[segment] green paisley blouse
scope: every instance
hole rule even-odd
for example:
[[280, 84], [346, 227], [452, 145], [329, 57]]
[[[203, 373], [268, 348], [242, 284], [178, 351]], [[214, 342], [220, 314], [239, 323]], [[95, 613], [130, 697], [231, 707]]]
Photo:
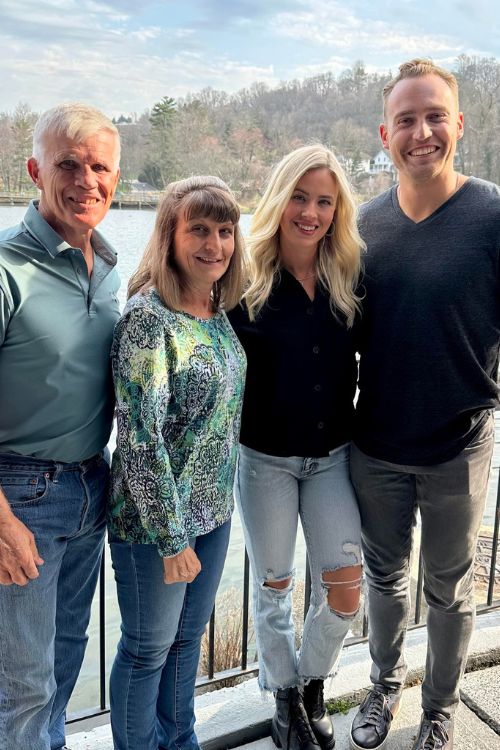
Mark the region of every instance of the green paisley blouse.
[[155, 290], [144, 295], [138, 294], [130, 299], [115, 330], [111, 354], [117, 404], [117, 447], [113, 457], [108, 524], [113, 533], [130, 542], [156, 544], [161, 557], [173, 556], [187, 547], [189, 538], [209, 532], [229, 519], [233, 509], [233, 485], [246, 365], [245, 354], [223, 310], [206, 320], [165, 308]]

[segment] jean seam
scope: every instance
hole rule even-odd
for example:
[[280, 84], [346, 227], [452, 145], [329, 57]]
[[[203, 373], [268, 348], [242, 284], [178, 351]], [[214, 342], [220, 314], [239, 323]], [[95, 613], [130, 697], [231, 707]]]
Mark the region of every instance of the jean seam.
[[179, 747], [178, 742], [179, 729], [178, 714], [178, 679], [179, 667], [180, 653], [180, 649], [177, 649], [175, 657], [174, 680], [174, 703], [173, 710], [175, 729], [175, 739], [174, 743], [175, 747]]
[[[141, 641], [141, 623], [140, 616], [141, 608], [139, 600], [140, 598], [140, 589], [138, 583], [138, 579], [137, 568], [133, 552], [133, 545], [130, 545], [131, 565], [134, 573], [137, 595], [137, 607], [136, 614], [138, 626], [138, 636], [136, 641], [137, 645], [137, 652], [139, 651], [139, 645]], [[126, 750], [130, 749], [129, 738], [132, 734], [130, 725], [129, 706], [130, 686], [131, 688], [132, 677], [135, 667], [135, 661], [129, 674], [128, 684], [126, 690], [125, 711], [126, 739]], [[137, 653], [134, 656], [137, 657]]]
[[[406, 580], [405, 594], [408, 602], [405, 621], [398, 633], [401, 637], [401, 647], [399, 653], [399, 659], [405, 659], [405, 647], [408, 634], [408, 630], [411, 614], [411, 606], [409, 606], [410, 588], [411, 556], [413, 545], [413, 537], [414, 521], [410, 526], [410, 531], [408, 541], [407, 550], [405, 550], [405, 564], [404, 569]], [[413, 507], [414, 519], [416, 511], [414, 507], [418, 507], [417, 478], [414, 474], [413, 479], [414, 496], [413, 499]], [[403, 668], [406, 674], [408, 667], [404, 660]], [[396, 671], [394, 667], [393, 672]], [[403, 681], [404, 684], [404, 676]]]
[[81, 532], [85, 526], [86, 521], [88, 516], [90, 505], [91, 494], [90, 489], [86, 481], [85, 476], [86, 472], [84, 468], [82, 467], [79, 472], [78, 478], [81, 484], [84, 491], [85, 498], [85, 502], [81, 512], [79, 528], [77, 533]]
[[[176, 733], [175, 746], [179, 748], [178, 741], [179, 730], [178, 711], [179, 698], [178, 691], [178, 673], [181, 650], [177, 649], [175, 664], [175, 675], [174, 698], [175, 703], [174, 706], [174, 716]], [[182, 640], [181, 637], [187, 606], [188, 593], [189, 589], [189, 583], [186, 587], [183, 604], [178, 624], [177, 631], [179, 638], [174, 640]]]
[[[308, 526], [304, 521], [302, 513], [300, 512], [301, 508], [300, 497], [300, 490], [299, 492], [299, 514], [302, 526], [302, 528], [306, 544], [306, 551], [308, 555], [308, 559], [311, 577], [311, 593], [314, 601], [316, 598], [315, 585], [316, 577], [315, 579], [316, 573], [313, 568], [313, 564], [311, 556], [309, 556], [309, 550], [311, 547], [310, 534]], [[304, 627], [300, 645], [299, 660], [296, 667], [299, 668], [300, 658], [304, 649], [308, 642], [310, 627], [312, 623], [308, 622], [309, 627]], [[308, 612], [313, 605], [310, 598]]]

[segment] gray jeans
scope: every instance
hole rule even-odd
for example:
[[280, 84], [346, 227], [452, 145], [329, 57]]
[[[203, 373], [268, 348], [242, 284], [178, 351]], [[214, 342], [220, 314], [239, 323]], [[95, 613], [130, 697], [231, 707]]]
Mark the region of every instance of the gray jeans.
[[421, 545], [424, 573], [424, 593], [428, 606], [427, 622], [428, 640], [426, 671], [422, 689], [423, 709], [438, 711], [450, 717], [459, 701], [459, 683], [465, 667], [469, 641], [474, 627], [475, 612], [473, 566], [479, 528], [483, 516], [494, 437], [494, 421], [491, 413], [477, 436], [455, 459], [440, 464], [422, 467], [395, 464], [369, 457], [353, 446], [351, 450], [351, 477], [358, 496], [362, 525], [362, 536], [367, 582], [372, 682], [397, 688], [403, 685], [406, 672], [403, 650], [410, 605], [409, 596], [409, 575], [412, 534], [418, 507], [421, 517]]

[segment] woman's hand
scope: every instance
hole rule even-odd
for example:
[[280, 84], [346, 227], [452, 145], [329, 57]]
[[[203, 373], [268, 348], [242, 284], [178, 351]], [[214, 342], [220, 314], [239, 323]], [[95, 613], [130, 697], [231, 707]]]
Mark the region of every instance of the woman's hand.
[[201, 565], [197, 556], [193, 549], [189, 546], [173, 557], [163, 558], [164, 570], [164, 582], [168, 584], [180, 582], [185, 583], [189, 583], [193, 581], [201, 570]]

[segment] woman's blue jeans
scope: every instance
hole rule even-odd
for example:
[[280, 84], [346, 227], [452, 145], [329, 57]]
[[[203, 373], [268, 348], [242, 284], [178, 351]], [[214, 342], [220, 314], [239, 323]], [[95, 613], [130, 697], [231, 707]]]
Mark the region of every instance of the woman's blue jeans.
[[[259, 684], [263, 690], [274, 691], [304, 683], [311, 679], [325, 678], [334, 672], [345, 636], [354, 616], [343, 616], [329, 607], [328, 588], [323, 578], [324, 574], [340, 568], [361, 565], [359, 514], [355, 495], [349, 477], [349, 445], [340, 446], [324, 458], [282, 457], [270, 456], [240, 445], [236, 484], [236, 498], [242, 520], [254, 581], [253, 590], [254, 621], [259, 658]], [[293, 578], [293, 562], [299, 515], [303, 527], [311, 575], [311, 600], [304, 627], [300, 652], [297, 658], [292, 613], [292, 584], [283, 589], [272, 588], [265, 583]]]
[[190, 541], [201, 563], [201, 571], [192, 583], [165, 584], [163, 562], [155, 545], [127, 543], [113, 536], [109, 539], [122, 620], [120, 640], [110, 679], [111, 721], [115, 750], [198, 750], [199, 746], [194, 730], [194, 689], [199, 659], [201, 638], [211, 614], [227, 551], [230, 529], [230, 520], [214, 530]]

